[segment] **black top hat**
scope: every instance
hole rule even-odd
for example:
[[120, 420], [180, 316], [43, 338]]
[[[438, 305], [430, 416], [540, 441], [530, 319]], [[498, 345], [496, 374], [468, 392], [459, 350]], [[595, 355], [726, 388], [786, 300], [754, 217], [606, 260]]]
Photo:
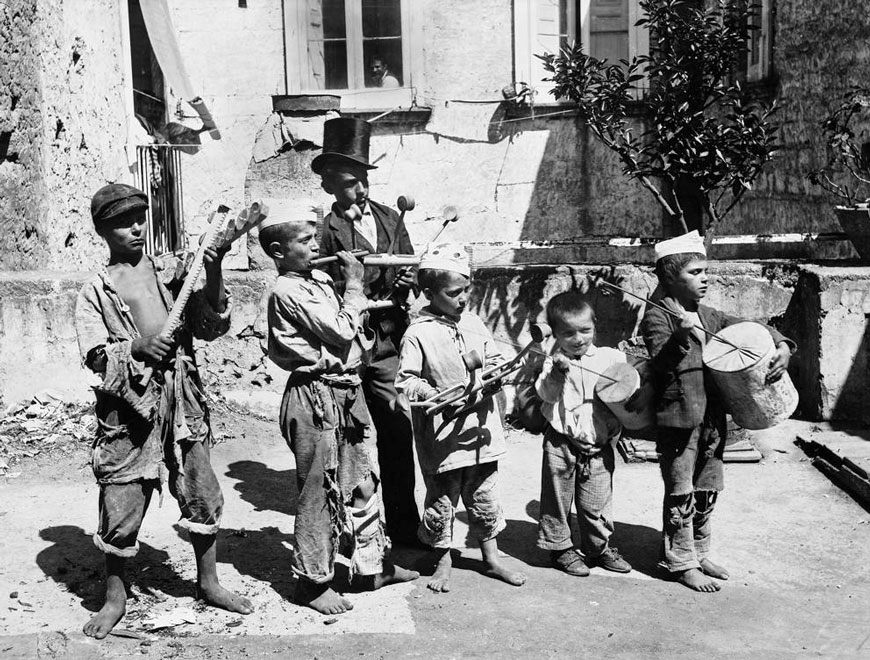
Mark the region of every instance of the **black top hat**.
[[329, 120], [324, 123], [323, 152], [312, 160], [312, 170], [319, 175], [327, 162], [333, 160], [340, 160], [360, 165], [368, 169], [377, 169], [369, 163], [369, 145], [371, 130], [369, 122], [355, 118], [346, 118], [342, 117]]

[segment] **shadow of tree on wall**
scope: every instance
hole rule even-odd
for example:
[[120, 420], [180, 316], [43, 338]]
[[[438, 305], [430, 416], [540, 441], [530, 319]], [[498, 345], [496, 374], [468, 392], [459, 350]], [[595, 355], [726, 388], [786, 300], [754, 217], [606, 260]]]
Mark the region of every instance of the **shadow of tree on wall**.
[[660, 236], [662, 231], [662, 212], [645, 190], [633, 180], [624, 176], [618, 158], [591, 135], [579, 119], [556, 118], [549, 120], [538, 120], [519, 123], [518, 129], [550, 131], [533, 183], [530, 199], [524, 216], [520, 239], [526, 241], [558, 241], [599, 236]]

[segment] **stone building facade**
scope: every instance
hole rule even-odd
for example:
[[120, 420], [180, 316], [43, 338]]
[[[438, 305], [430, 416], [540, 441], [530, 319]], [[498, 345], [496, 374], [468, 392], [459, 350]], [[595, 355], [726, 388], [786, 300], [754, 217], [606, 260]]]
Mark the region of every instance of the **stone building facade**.
[[[533, 55], [573, 35], [608, 52], [632, 55], [643, 51], [644, 35], [631, 26], [638, 15], [635, 0], [396, 0], [401, 45], [382, 43], [401, 84], [398, 89], [371, 89], [364, 83], [372, 47], [363, 18], [365, 8], [392, 4], [355, 0], [166, 0], [181, 56], [195, 90], [206, 101], [221, 131], [220, 141], [203, 134], [199, 151], [181, 154], [186, 234], [196, 236], [219, 203], [236, 210], [256, 199], [303, 197], [329, 204], [309, 166], [326, 112], [302, 101], [280, 106], [280, 97], [338, 93], [341, 112], [373, 120], [371, 196], [390, 204], [400, 195], [414, 195], [418, 205], [406, 218], [413, 242], [421, 248], [438, 229], [444, 206], [457, 206], [461, 219], [443, 237], [469, 244], [478, 269], [537, 263], [649, 261], [650, 248], [608, 243], [609, 237], [659, 237], [663, 231], [662, 214], [647, 192], [621, 175], [619, 163], [585, 129], [568, 107], [552, 102]], [[105, 253], [90, 224], [89, 198], [105, 181], [135, 181], [135, 146], [143, 134], [134, 114], [140, 91], [161, 97], [166, 119], [198, 129], [200, 122], [167, 82], [162, 89], [138, 90], [142, 74], [137, 0], [18, 0], [0, 5], [0, 231], [0, 309], [0, 394], [10, 398], [31, 390], [45, 378], [22, 364], [77, 364], [69, 311], [77, 277], [66, 274], [96, 269]], [[763, 62], [754, 64], [756, 93], [779, 102], [783, 149], [720, 232], [726, 234], [837, 232], [830, 198], [808, 185], [805, 174], [828, 158], [818, 122], [850, 86], [870, 79], [870, 18], [860, 4], [843, 0], [763, 0], [767, 18]], [[516, 340], [526, 337], [518, 326], [540, 312], [540, 300], [507, 300], [506, 296], [544, 294], [518, 271], [509, 288], [482, 282], [478, 304], [493, 328]], [[343, 47], [350, 52], [345, 70], [329, 74], [331, 28], [321, 12], [345, 6]], [[741, 274], [754, 286], [774, 286], [776, 303], [753, 316], [783, 316], [793, 283]], [[241, 316], [234, 335], [248, 337], [262, 283], [251, 275], [242, 276], [250, 309]], [[253, 241], [227, 262], [238, 269], [267, 269]], [[505, 90], [522, 91], [522, 82], [538, 90], [532, 107], [505, 99]], [[252, 371], [223, 355], [212, 361], [218, 373]], [[767, 245], [755, 257], [811, 254]], [[351, 89], [335, 92], [323, 80], [344, 74]], [[727, 310], [742, 313], [741, 296], [722, 298]], [[25, 327], [38, 340], [29, 348], [20, 344]], [[563, 273], [552, 281], [568, 285]]]

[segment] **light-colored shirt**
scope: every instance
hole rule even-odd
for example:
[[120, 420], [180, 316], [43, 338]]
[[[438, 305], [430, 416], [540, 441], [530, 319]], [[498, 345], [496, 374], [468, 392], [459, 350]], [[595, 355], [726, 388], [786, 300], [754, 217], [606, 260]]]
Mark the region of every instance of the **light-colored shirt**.
[[368, 304], [361, 285], [353, 281], [346, 288], [343, 298], [339, 298], [329, 275], [319, 270], [307, 272], [286, 272], [279, 275], [269, 298], [267, 309], [268, 326], [266, 349], [271, 360], [281, 368], [294, 373], [327, 374], [339, 375], [354, 372], [361, 363], [371, 344], [363, 335], [362, 313]]
[[[403, 338], [396, 380], [397, 390], [406, 394], [411, 401], [425, 400], [437, 390], [442, 391], [457, 384], [468, 385], [471, 376], [461, 356], [476, 349], [484, 364], [484, 369], [503, 361], [489, 331], [478, 316], [463, 313], [458, 322], [433, 314], [425, 307], [418, 317], [412, 321]], [[412, 418], [419, 463], [423, 473], [432, 474], [462, 467], [496, 461], [506, 453], [506, 447], [500, 412], [495, 398], [491, 397], [475, 406], [469, 412], [447, 421], [441, 413], [429, 415], [419, 408], [412, 408]]]
[[366, 204], [361, 217], [353, 222], [354, 230], [368, 242], [374, 251], [377, 251], [378, 242], [377, 233], [377, 225], [369, 204]]
[[553, 429], [571, 439], [580, 450], [589, 453], [595, 453], [622, 429], [619, 421], [594, 394], [594, 387], [600, 376], [610, 365], [627, 362], [626, 355], [616, 349], [591, 345], [585, 354], [577, 359], [568, 358], [571, 366], [565, 374], [554, 367], [553, 357], [549, 356], [545, 359], [542, 371], [536, 382], [536, 389], [542, 400], [542, 413]]

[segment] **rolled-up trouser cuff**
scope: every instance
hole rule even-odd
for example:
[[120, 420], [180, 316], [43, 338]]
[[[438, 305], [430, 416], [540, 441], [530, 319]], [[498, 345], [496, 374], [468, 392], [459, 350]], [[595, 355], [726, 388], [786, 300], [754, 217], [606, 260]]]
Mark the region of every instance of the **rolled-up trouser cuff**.
[[197, 523], [183, 518], [179, 520], [179, 526], [187, 530], [191, 533], [202, 535], [216, 535], [220, 528], [219, 522], [211, 524]]
[[108, 554], [120, 557], [127, 558], [135, 556], [138, 553], [139, 545], [138, 541], [132, 546], [121, 548], [113, 546], [107, 543], [100, 537], [98, 533], [93, 534], [93, 541], [96, 547], [105, 554]]
[[506, 522], [500, 510], [499, 515], [494, 526], [492, 525], [475, 525], [478, 537], [481, 543], [494, 539], [506, 528]]
[[669, 572], [674, 573], [681, 572], [692, 569], [700, 569], [700, 565], [699, 561], [693, 559], [673, 564], [669, 564], [664, 560], [658, 561], [658, 567]]
[[554, 542], [544, 540], [539, 536], [537, 543], [537, 547], [545, 550], [556, 551], [568, 550], [574, 546], [573, 539], [569, 537], [562, 541]]

